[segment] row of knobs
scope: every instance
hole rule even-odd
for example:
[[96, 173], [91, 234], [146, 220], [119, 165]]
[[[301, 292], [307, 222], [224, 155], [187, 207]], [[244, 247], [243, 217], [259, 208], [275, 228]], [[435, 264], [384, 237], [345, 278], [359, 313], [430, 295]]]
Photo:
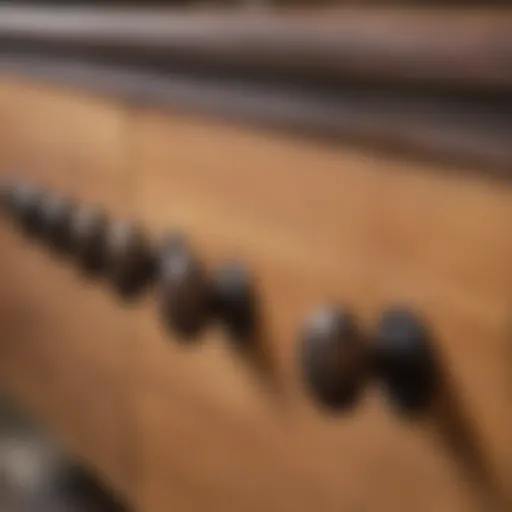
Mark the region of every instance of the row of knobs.
[[142, 294], [152, 285], [156, 285], [160, 315], [166, 326], [181, 338], [190, 339], [196, 337], [210, 321], [218, 320], [226, 326], [231, 338], [242, 341], [251, 328], [252, 288], [246, 270], [237, 262], [229, 262], [209, 274], [182, 234], [170, 233], [157, 242], [150, 240], [141, 226], [134, 222], [110, 219], [106, 212], [100, 207], [82, 204], [44, 190], [26, 182], [4, 182], [0, 189], [0, 202], [4, 211], [21, 230], [31, 238], [43, 242], [57, 255], [75, 263], [86, 276], [92, 278], [103, 278], [124, 300], [133, 300]]
[[[249, 275], [239, 262], [229, 262], [209, 273], [182, 235], [173, 233], [156, 242], [150, 240], [138, 223], [111, 220], [102, 208], [82, 204], [46, 191], [25, 182], [4, 182], [0, 188], [0, 205], [18, 227], [30, 237], [44, 242], [55, 254], [75, 262], [86, 276], [102, 278], [125, 300], [134, 300], [152, 285], [156, 286], [160, 317], [170, 330], [185, 339], [196, 338], [209, 322], [218, 321], [224, 326], [230, 339], [239, 344], [254, 340], [255, 322], [255, 296]], [[367, 343], [349, 312], [339, 307], [326, 307], [314, 312], [306, 321], [299, 337], [300, 365], [307, 387], [318, 402], [331, 409], [342, 410], [354, 405], [369, 377], [379, 378], [387, 390], [393, 404], [403, 411], [412, 412], [425, 407], [431, 398], [435, 379], [432, 353], [425, 324], [411, 311], [403, 308], [384, 311], [371, 343]]]

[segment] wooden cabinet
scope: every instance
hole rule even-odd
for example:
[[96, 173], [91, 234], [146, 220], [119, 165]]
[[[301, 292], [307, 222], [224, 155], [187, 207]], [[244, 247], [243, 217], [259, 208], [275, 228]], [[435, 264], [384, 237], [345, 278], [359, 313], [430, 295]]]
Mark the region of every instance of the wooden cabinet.
[[[158, 315], [157, 288], [128, 303], [118, 299], [106, 278], [86, 279], [69, 258], [56, 258], [41, 244], [18, 233], [4, 217], [1, 222], [0, 325], [2, 335], [0, 365], [2, 383], [129, 499], [136, 509], [154, 512], [172, 509], [202, 511], [437, 511], [507, 511], [512, 504], [512, 355], [510, 339], [512, 300], [512, 189], [507, 172], [477, 174], [469, 163], [427, 160], [250, 125], [180, 106], [157, 108], [137, 97], [85, 92], [70, 85], [50, 85], [47, 80], [27, 76], [19, 69], [0, 76], [0, 165], [2, 170], [78, 201], [103, 206], [113, 219], [138, 219], [155, 240], [167, 232], [183, 231], [209, 271], [228, 260], [243, 261], [254, 280], [261, 321], [256, 350], [240, 350], [217, 321], [195, 339], [187, 341], [166, 329]], [[304, 320], [320, 304], [342, 304], [352, 311], [370, 344], [380, 312], [391, 304], [407, 304], [427, 321], [440, 365], [438, 396], [430, 408], [417, 416], [400, 415], [390, 407], [378, 381], [370, 381], [355, 409], [339, 414], [325, 410], [310, 397], [299, 367], [298, 346]], [[499, 143], [492, 153], [502, 165], [509, 156]], [[116, 81], [106, 76], [106, 86]]]

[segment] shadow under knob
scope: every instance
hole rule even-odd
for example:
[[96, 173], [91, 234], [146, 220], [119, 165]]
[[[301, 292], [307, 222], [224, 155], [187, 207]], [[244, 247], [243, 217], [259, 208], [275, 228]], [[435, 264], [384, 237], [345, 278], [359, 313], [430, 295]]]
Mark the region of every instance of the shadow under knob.
[[257, 319], [255, 291], [252, 280], [246, 268], [240, 261], [228, 261], [214, 271], [212, 282], [212, 307], [215, 314], [226, 328], [233, 343], [244, 345], [255, 340]]
[[433, 391], [436, 378], [436, 365], [426, 326], [412, 311], [406, 308], [389, 308], [382, 313], [377, 329], [374, 348], [375, 370], [383, 385], [393, 407], [402, 412], [411, 413], [423, 408], [428, 405]]
[[165, 324], [173, 331], [187, 338], [198, 335], [210, 317], [211, 309], [211, 286], [205, 270], [200, 262], [193, 254], [185, 240], [180, 237], [172, 237], [163, 244], [158, 263], [159, 293], [159, 305], [160, 313]]
[[106, 237], [108, 220], [105, 212], [99, 207], [80, 205], [74, 211], [71, 220], [71, 238], [70, 242], [72, 254], [76, 257], [78, 265], [88, 274], [96, 274], [100, 273], [105, 269], [106, 259]]
[[129, 221], [119, 221], [111, 223], [107, 230], [106, 239], [106, 274], [119, 294], [126, 298], [134, 296], [143, 289], [151, 280], [155, 274], [156, 259], [150, 242], [139, 225]]
[[362, 388], [365, 371], [364, 347], [352, 316], [343, 309], [335, 307], [324, 307], [315, 312], [306, 320], [300, 340], [300, 360], [302, 372], [311, 393], [323, 405], [334, 410], [345, 409], [355, 404]]

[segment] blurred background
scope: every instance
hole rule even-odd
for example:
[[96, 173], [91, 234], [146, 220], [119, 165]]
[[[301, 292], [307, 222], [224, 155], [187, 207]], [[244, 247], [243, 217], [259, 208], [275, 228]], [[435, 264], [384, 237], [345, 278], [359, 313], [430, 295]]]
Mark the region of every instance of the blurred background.
[[30, 417], [9, 398], [3, 395], [0, 399], [0, 511], [5, 512], [62, 512], [66, 511], [83, 512], [123, 512], [127, 510], [114, 494], [96, 478], [85, 462], [70, 456], [63, 450], [61, 445], [39, 424]]

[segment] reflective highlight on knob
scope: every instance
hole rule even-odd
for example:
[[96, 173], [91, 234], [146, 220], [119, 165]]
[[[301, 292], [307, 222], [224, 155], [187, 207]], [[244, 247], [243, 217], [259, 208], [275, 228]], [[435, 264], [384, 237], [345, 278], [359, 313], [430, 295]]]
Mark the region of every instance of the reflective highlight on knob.
[[20, 183], [11, 187], [7, 193], [7, 208], [15, 220], [26, 233], [31, 234], [37, 233], [41, 227], [41, 211], [40, 207], [43, 196], [42, 190], [27, 183]]
[[129, 221], [116, 221], [109, 225], [106, 235], [106, 275], [120, 295], [127, 298], [134, 296], [145, 288], [155, 275], [156, 260], [151, 244], [141, 228], [137, 223]]
[[71, 223], [71, 250], [76, 259], [79, 266], [88, 274], [99, 274], [104, 270], [106, 262], [105, 252], [106, 236], [108, 220], [105, 212], [100, 208], [92, 206], [85, 206], [81, 205], [76, 208], [72, 216]]

